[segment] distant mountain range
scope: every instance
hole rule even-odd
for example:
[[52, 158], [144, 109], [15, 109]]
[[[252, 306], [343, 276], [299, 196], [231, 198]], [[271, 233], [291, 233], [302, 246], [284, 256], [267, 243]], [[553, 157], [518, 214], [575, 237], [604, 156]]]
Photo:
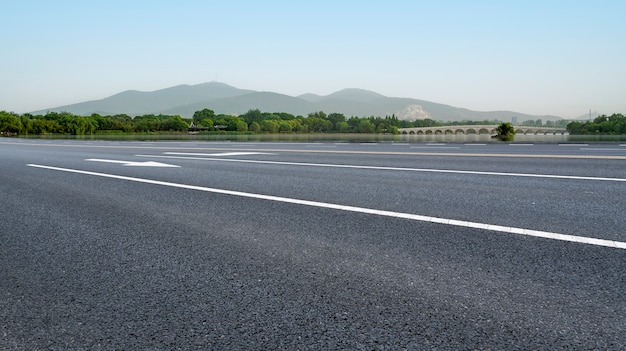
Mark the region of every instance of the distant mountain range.
[[209, 82], [196, 85], [181, 85], [149, 92], [131, 90], [122, 92], [100, 100], [89, 101], [32, 112], [34, 114], [44, 114], [48, 112], [60, 112], [64, 111], [79, 115], [90, 115], [94, 113], [104, 115], [127, 114], [131, 116], [155, 114], [178, 115], [191, 118], [194, 112], [206, 108], [213, 110], [217, 114], [228, 114], [237, 115], [245, 113], [251, 109], [258, 109], [264, 112], [285, 112], [295, 115], [305, 116], [312, 112], [323, 111], [327, 113], [343, 113], [346, 117], [389, 116], [393, 114], [401, 119], [412, 120], [428, 118], [440, 121], [483, 120], [493, 120], [510, 121], [515, 117], [518, 121], [542, 119], [543, 121], [561, 119], [557, 116], [538, 116], [509, 111], [491, 111], [487, 112], [475, 111], [422, 100], [407, 98], [387, 97], [372, 91], [357, 89], [345, 89], [326, 96], [311, 94], [304, 94], [296, 97], [275, 93], [241, 89], [219, 82]]

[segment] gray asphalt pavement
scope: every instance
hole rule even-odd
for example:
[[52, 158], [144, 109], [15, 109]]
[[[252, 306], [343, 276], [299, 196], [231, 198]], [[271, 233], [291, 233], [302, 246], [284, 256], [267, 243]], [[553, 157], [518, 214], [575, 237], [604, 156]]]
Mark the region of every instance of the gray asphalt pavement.
[[[300, 143], [126, 142], [0, 139], [0, 349], [15, 350], [333, 349], [540, 350], [624, 350], [626, 346], [626, 250], [620, 246], [626, 242], [626, 146], [618, 144], [562, 145], [373, 144]], [[518, 229], [553, 234], [555, 239], [518, 234]], [[429, 218], [458, 221], [451, 224], [439, 224]], [[574, 242], [558, 235], [573, 236], [589, 243]], [[179, 167], [160, 167], [144, 162], [158, 162]], [[609, 246], [593, 244], [596, 238]]]

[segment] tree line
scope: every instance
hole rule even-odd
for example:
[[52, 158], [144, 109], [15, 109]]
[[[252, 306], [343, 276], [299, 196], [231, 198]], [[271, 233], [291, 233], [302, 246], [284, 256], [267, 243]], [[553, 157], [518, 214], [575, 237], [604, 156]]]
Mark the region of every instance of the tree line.
[[216, 132], [283, 133], [322, 133], [329, 132], [352, 133], [383, 133], [398, 134], [399, 128], [440, 126], [444, 123], [428, 119], [410, 121], [400, 120], [395, 115], [383, 117], [348, 117], [340, 113], [327, 114], [321, 111], [311, 113], [306, 116], [297, 116], [283, 112], [262, 112], [256, 108], [238, 116], [218, 114], [208, 108], [195, 112], [192, 118], [183, 118], [178, 115], [149, 114], [132, 117], [126, 114], [106, 115], [93, 114], [88, 116], [77, 115], [67, 112], [48, 112], [44, 115], [33, 115], [28, 113], [20, 115], [12, 112], [0, 111], [0, 134], [5, 135], [25, 135], [62, 134], [81, 135], [115, 133], [176, 132], [199, 131]]
[[584, 122], [574, 121], [569, 123], [566, 128], [567, 128], [568, 133], [575, 135], [586, 134], [602, 134], [613, 135], [626, 134], [626, 116], [619, 114], [613, 114], [610, 116], [602, 115], [597, 117], [593, 120]]
[[38, 135], [49, 134], [61, 134], [82, 135], [112, 132], [145, 132], [168, 131], [187, 131], [189, 124], [179, 116], [157, 115], [146, 115], [134, 117], [123, 114], [108, 116], [102, 116], [95, 114], [88, 116], [75, 115], [68, 112], [49, 112], [44, 115], [38, 115], [26, 114], [20, 115], [10, 112], [0, 111], [0, 133], [7, 135], [23, 135], [34, 134]]
[[[382, 117], [373, 116], [367, 117], [347, 117], [340, 113], [327, 114], [322, 111], [310, 113], [306, 116], [298, 116], [283, 112], [263, 112], [255, 108], [238, 116], [218, 114], [207, 108], [194, 113], [192, 118], [183, 118], [178, 115], [148, 114], [134, 117], [124, 114], [109, 115], [105, 116], [94, 114], [87, 116], [76, 115], [68, 112], [48, 112], [44, 115], [18, 114], [12, 112], [0, 111], [0, 135], [23, 135], [62, 134], [81, 135], [115, 133], [181, 132], [194, 131], [205, 131], [211, 133], [227, 132], [268, 133], [380, 133], [399, 134], [399, 128], [426, 127], [434, 127], [447, 125], [500, 124], [499, 120], [470, 121], [466, 120], [446, 123], [429, 119], [421, 119], [413, 121], [401, 120], [394, 115]], [[592, 121], [584, 122], [557, 121], [544, 123], [540, 120], [530, 120], [522, 123], [529, 126], [566, 127], [570, 134], [626, 134], [626, 120], [622, 114], [614, 114], [610, 116], [600, 116]]]
[[[291, 133], [319, 133], [330, 132], [349, 133], [353, 132], [364, 133], [385, 133], [398, 134], [398, 128], [406, 127], [413, 124], [407, 121], [403, 121], [394, 116], [378, 117], [347, 117], [340, 113], [333, 113], [327, 114], [321, 111], [311, 113], [306, 116], [297, 116], [283, 112], [263, 112], [257, 109], [250, 110], [242, 115], [236, 116], [216, 115], [210, 108], [195, 112], [192, 119], [195, 126], [207, 128], [209, 130], [220, 130], [244, 132]], [[417, 123], [433, 124], [437, 122], [430, 120], [424, 120]]]

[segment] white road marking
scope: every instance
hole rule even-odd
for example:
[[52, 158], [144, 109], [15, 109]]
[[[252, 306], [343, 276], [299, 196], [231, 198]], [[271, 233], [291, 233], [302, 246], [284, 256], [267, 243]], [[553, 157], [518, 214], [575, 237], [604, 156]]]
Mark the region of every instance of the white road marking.
[[203, 154], [199, 153], [182, 153], [170, 152], [166, 152], [163, 154], [180, 155], [192, 155], [213, 156], [220, 156], [218, 157], [225, 156], [237, 156], [258, 155], [274, 155], [270, 153], [258, 152], [234, 152], [212, 153]]
[[26, 166], [46, 169], [116, 179], [199, 191], [272, 201], [352, 212], [404, 219], [469, 228], [536, 237], [615, 248], [626, 249], [626, 242], [617, 241], [571, 235], [543, 231], [473, 222], [436, 217], [390, 211], [320, 202], [275, 196], [220, 189], [176, 183], [110, 174], [33, 164], [28, 164]]
[[162, 163], [151, 161], [138, 162], [134, 161], [111, 160], [105, 159], [85, 159], [85, 161], [98, 162], [111, 163], [122, 164], [123, 166], [146, 167], [166, 167], [177, 168], [181, 166]]
[[[179, 159], [214, 161], [249, 163], [268, 164], [317, 167], [342, 168], [401, 171], [440, 173], [463, 174], [499, 176], [525, 177], [540, 178], [578, 180], [607, 181], [626, 182], [626, 178], [593, 177], [587, 176], [553, 175], [545, 174], [510, 173], [502, 172], [470, 171], [460, 170], [429, 169], [394, 167], [372, 166], [351, 165], [331, 164], [305, 163], [274, 161], [231, 159], [196, 157], [162, 156], [160, 155], [146, 155], [138, 154], [136, 157]], [[185, 153], [188, 155], [205, 155], [203, 154]], [[165, 153], [168, 154], [178, 154], [176, 153]]]
[[593, 147], [595, 148], [580, 148], [580, 150], [585, 151], [626, 151], [626, 149], [622, 148], [599, 148]]
[[[489, 158], [525, 158], [548, 159], [589, 159], [612, 160], [626, 160], [626, 155], [621, 155], [565, 154], [541, 154], [519, 153], [497, 153], [449, 152], [403, 151], [365, 151], [345, 150], [341, 151], [324, 149], [321, 147], [317, 149], [242, 149], [253, 152], [258, 151], [278, 153], [333, 153], [349, 155], [391, 155], [414, 156], [456, 157]], [[9, 145], [23, 145], [41, 147], [61, 147], [84, 148], [119, 149], [150, 149], [206, 150], [225, 151], [231, 150], [233, 146], [251, 147], [255, 144], [247, 144], [235, 145], [232, 143], [226, 143], [206, 142], [207, 147], [188, 147], [165, 145], [169, 143], [158, 143], [154, 146], [143, 146], [138, 144], [130, 143], [119, 145], [119, 143], [103, 142], [99, 142], [99, 145], [73, 144], [60, 144], [53, 141], [37, 141], [36, 143], [24, 141], [6, 141], [0, 140], [0, 144]], [[222, 147], [209, 147], [213, 145], [225, 145]], [[275, 143], [282, 145], [289, 145], [285, 143]], [[298, 145], [305, 145], [305, 143], [298, 143]], [[625, 143], [619, 146], [626, 146]]]
[[413, 149], [460, 149], [460, 147], [450, 146], [414, 146], [409, 148]]

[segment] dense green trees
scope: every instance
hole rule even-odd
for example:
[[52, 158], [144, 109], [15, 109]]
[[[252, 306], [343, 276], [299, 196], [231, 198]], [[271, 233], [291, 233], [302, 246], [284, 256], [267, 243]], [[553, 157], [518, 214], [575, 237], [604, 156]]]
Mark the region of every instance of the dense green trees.
[[577, 121], [572, 122], [567, 125], [567, 131], [571, 134], [610, 134], [608, 135], [626, 134], [626, 116], [619, 114], [614, 114], [610, 116], [602, 115], [597, 117], [592, 121], [581, 122]]
[[215, 115], [214, 111], [206, 108], [205, 109], [198, 111], [196, 111], [193, 115], [193, 122], [197, 124], [201, 122], [202, 120], [207, 119], [215, 119]]
[[9, 135], [18, 134], [23, 129], [23, 125], [21, 120], [19, 116], [12, 113], [8, 113], [3, 110], [0, 114], [0, 133]]
[[[395, 116], [347, 117], [340, 113], [327, 114], [322, 111], [313, 112], [304, 117], [282, 112], [265, 112], [255, 109], [238, 116], [218, 114], [207, 108], [194, 113], [193, 118], [186, 119], [176, 115], [149, 114], [133, 117], [123, 114], [104, 116], [93, 114], [89, 116], [80, 116], [65, 112], [49, 112], [44, 115], [17, 114], [0, 110], [0, 135], [59, 134], [85, 135], [103, 133], [187, 132], [192, 124], [199, 130], [212, 132], [269, 133], [324, 133], [328, 132], [347, 133], [379, 133], [398, 134], [400, 128], [441, 126], [445, 123], [428, 119], [410, 121], [400, 120]], [[583, 122], [572, 122], [567, 125], [567, 129], [570, 134], [626, 134], [626, 117], [620, 114], [615, 114], [610, 116], [600, 116], [593, 121]], [[502, 136], [511, 138], [515, 129], [509, 122], [502, 129]], [[447, 124], [496, 124], [500, 121], [460, 121]], [[548, 126], [562, 124], [562, 122], [547, 123], [543, 124], [538, 120], [523, 123]]]
[[179, 116], [159, 115], [150, 114], [133, 117], [123, 114], [108, 116], [93, 114], [89, 116], [80, 116], [65, 112], [50, 112], [45, 115], [34, 116], [27, 114], [20, 116], [14, 113], [0, 112], [0, 131], [4, 134], [48, 134], [57, 133], [79, 135], [99, 133], [134, 132], [144, 133], [148, 132], [187, 131], [192, 122], [197, 130], [224, 132], [285, 133], [322, 133], [329, 132], [352, 133], [383, 133], [398, 134], [398, 128], [437, 126], [443, 123], [429, 119], [410, 121], [399, 120], [395, 115], [383, 117], [347, 117], [340, 113], [327, 114], [322, 111], [313, 112], [304, 117], [282, 112], [263, 112], [257, 109], [250, 110], [242, 115], [236, 116], [221, 114], [217, 116], [213, 110], [205, 109], [194, 112], [192, 119], [184, 119]]
[[49, 112], [44, 115], [37, 115], [25, 114], [21, 116], [0, 110], [0, 131], [1, 135], [55, 134], [88, 135], [98, 133], [125, 132], [148, 132], [171, 131], [181, 132], [188, 130], [189, 122], [176, 115], [172, 116], [166, 115], [147, 115], [132, 117], [123, 114], [110, 116], [103, 116], [96, 114], [89, 116], [76, 115], [66, 112]]

